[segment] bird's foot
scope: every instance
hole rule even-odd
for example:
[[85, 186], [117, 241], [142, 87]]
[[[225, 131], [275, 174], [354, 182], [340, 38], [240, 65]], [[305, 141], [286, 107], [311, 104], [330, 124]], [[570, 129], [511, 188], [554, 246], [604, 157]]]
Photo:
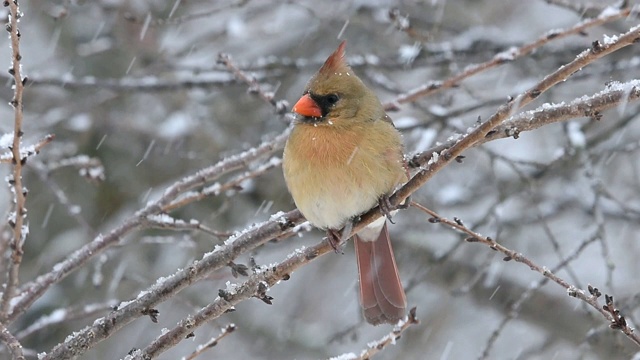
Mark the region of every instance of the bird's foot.
[[405, 209], [409, 207], [411, 202], [410, 197], [407, 197], [404, 202], [396, 206], [393, 206], [388, 195], [383, 195], [379, 201], [379, 206], [382, 214], [393, 224], [396, 224], [392, 219], [392, 211], [396, 209]]
[[388, 195], [383, 195], [379, 200], [379, 207], [381, 211], [381, 212], [392, 224], [396, 224], [395, 223], [392, 219], [392, 213], [390, 213], [394, 210], [394, 206], [391, 204], [390, 199]]
[[341, 249], [343, 242], [340, 231], [338, 230], [332, 229], [328, 229], [326, 232], [327, 236], [327, 240], [330, 245], [336, 253], [343, 253]]

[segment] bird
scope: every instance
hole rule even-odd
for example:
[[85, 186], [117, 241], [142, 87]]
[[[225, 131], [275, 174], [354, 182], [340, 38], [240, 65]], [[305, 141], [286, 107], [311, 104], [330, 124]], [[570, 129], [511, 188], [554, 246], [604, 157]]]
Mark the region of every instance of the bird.
[[327, 238], [335, 249], [351, 231], [349, 226], [355, 218], [379, 204], [384, 215], [354, 235], [354, 241], [359, 275], [360, 301], [364, 317], [370, 324], [396, 323], [405, 316], [407, 303], [390, 240], [387, 222], [390, 207], [389, 196], [397, 187], [408, 180], [409, 174], [405, 159], [402, 138], [375, 93], [362, 82], [345, 60], [346, 41], [342, 41], [306, 85], [302, 96], [292, 109], [295, 114], [294, 124], [284, 149], [282, 166], [286, 185], [298, 209], [313, 226], [327, 231]]

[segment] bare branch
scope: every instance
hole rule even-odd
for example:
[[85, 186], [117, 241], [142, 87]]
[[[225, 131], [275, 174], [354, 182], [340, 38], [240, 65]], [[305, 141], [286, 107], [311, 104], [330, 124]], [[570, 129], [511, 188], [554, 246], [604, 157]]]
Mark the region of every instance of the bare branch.
[[434, 93], [443, 89], [452, 88], [458, 86], [463, 80], [479, 73], [498, 66], [529, 54], [529, 53], [553, 40], [563, 38], [572, 35], [583, 33], [586, 29], [623, 18], [630, 14], [632, 8], [627, 8], [610, 15], [596, 18], [581, 22], [570, 28], [563, 30], [554, 30], [533, 41], [518, 48], [512, 48], [502, 53], [496, 55], [490, 60], [480, 64], [468, 66], [465, 70], [443, 81], [435, 81], [400, 95], [390, 102], [385, 104], [385, 109], [388, 111], [398, 110], [400, 104], [413, 102], [420, 98]]
[[210, 182], [229, 172], [245, 167], [251, 162], [264, 156], [268, 156], [283, 146], [289, 132], [285, 131], [272, 140], [234, 156], [228, 157], [214, 165], [203, 169], [192, 175], [185, 177], [168, 188], [158, 200], [151, 202], [145, 207], [126, 220], [122, 224], [105, 235], [98, 235], [94, 240], [71, 254], [64, 260], [55, 265], [51, 271], [39, 276], [34, 280], [22, 286], [19, 299], [15, 303], [8, 319], [12, 321], [22, 313], [52, 285], [60, 281], [83, 265], [90, 259], [101, 253], [105, 250], [119, 243], [123, 236], [142, 226], [147, 216], [161, 213], [165, 207], [173, 202], [181, 193]]
[[21, 264], [23, 255], [23, 245], [28, 234], [28, 225], [24, 225], [27, 213], [26, 202], [27, 189], [23, 185], [22, 170], [27, 158], [22, 156], [21, 143], [23, 135], [23, 91], [27, 79], [22, 76], [21, 64], [22, 56], [20, 52], [20, 32], [18, 26], [18, 20], [23, 15], [19, 9], [17, 0], [6, 2], [9, 6], [9, 22], [6, 28], [10, 35], [12, 55], [12, 65], [9, 73], [13, 75], [14, 89], [13, 98], [10, 103], [14, 109], [14, 123], [13, 140], [11, 149], [12, 155], [13, 172], [9, 184], [14, 197], [14, 208], [8, 219], [10, 225], [13, 229], [13, 238], [11, 242], [11, 263], [8, 270], [8, 280], [4, 289], [0, 306], [0, 319], [4, 322], [7, 318], [11, 300], [14, 296], [19, 283], [19, 268]]
[[3, 323], [0, 323], [0, 339], [6, 344], [10, 351], [12, 355], [13, 360], [25, 360], [25, 357], [23, 353], [23, 347], [15, 336], [9, 332], [9, 331]]
[[192, 360], [205, 352], [205, 351], [214, 347], [225, 337], [233, 332], [237, 329], [235, 324], [231, 323], [226, 326], [221, 332], [218, 336], [213, 338], [207, 342], [198, 346], [196, 350], [189, 355], [190, 356], [185, 357], [185, 360]]
[[[50, 143], [55, 139], [55, 135], [51, 134], [48, 134], [34, 145], [31, 145], [22, 150], [22, 157], [24, 162], [30, 157], [39, 153], [43, 147]], [[13, 163], [13, 152], [9, 152], [4, 154], [0, 155], [0, 163]]]
[[340, 356], [336, 358], [330, 358], [330, 360], [335, 359], [344, 359], [365, 360], [370, 359], [375, 355], [382, 351], [391, 344], [396, 344], [396, 341], [399, 340], [403, 332], [413, 325], [419, 324], [419, 321], [416, 316], [416, 307], [410, 309], [407, 317], [399, 322], [393, 329], [391, 333], [376, 341], [368, 344], [368, 349], [362, 351], [360, 355], [351, 357], [350, 354]]
[[88, 304], [65, 309], [58, 309], [47, 315], [45, 315], [34, 321], [26, 328], [16, 334], [16, 338], [23, 339], [37, 332], [59, 324], [63, 324], [72, 320], [84, 318], [102, 313], [114, 307], [117, 303], [115, 300], [102, 303]]
[[[298, 231], [303, 219], [299, 211], [295, 210], [288, 213], [275, 215], [268, 221], [254, 226], [226, 240], [224, 246], [216, 246], [213, 252], [205, 254], [202, 259], [196, 261], [189, 266], [158, 282], [148, 290], [143, 292], [136, 299], [106, 316], [96, 320], [93, 324], [69, 336], [63, 343], [59, 344], [49, 353], [41, 358], [43, 360], [62, 359], [80, 355], [99, 342], [104, 340], [129, 323], [145, 314], [157, 304], [164, 301], [193, 283], [205, 277], [213, 271], [226, 266], [239, 255], [257, 247], [278, 236], [285, 234], [291, 235]], [[254, 275], [246, 284], [243, 295], [227, 301], [220, 299], [204, 308], [191, 319], [185, 319], [186, 323], [164, 335], [161, 344], [149, 345], [155, 350], [149, 351], [154, 353], [179, 341], [178, 337], [187, 335], [189, 329], [193, 330], [208, 320], [218, 316], [223, 313], [236, 303], [252, 296], [251, 289], [257, 289], [258, 283], [264, 280], [256, 280], [259, 275]], [[327, 252], [331, 247], [324, 242]], [[169, 337], [174, 340], [169, 341], [163, 340]], [[270, 281], [277, 281], [273, 276]], [[285, 278], [283, 273], [279, 279]]]
[[[427, 213], [433, 217], [428, 220], [432, 223], [441, 223], [469, 235], [466, 242], [479, 243], [489, 246], [492, 250], [502, 252], [505, 256], [504, 261], [509, 261], [513, 260], [528, 266], [531, 270], [539, 273], [548, 279], [566, 289], [568, 295], [577, 298], [590, 306], [603, 315], [606, 319], [620, 326], [612, 328], [622, 331], [632, 341], [640, 347], [640, 338], [627, 324], [615, 319], [611, 314], [610, 309], [602, 308], [598, 302], [598, 297], [593, 294], [587, 295], [585, 291], [570, 284], [554, 273], [554, 271], [542, 266], [538, 265], [524, 255], [508, 248], [489, 237], [484, 236], [467, 228], [459, 219], [450, 220], [441, 216], [435, 212], [419, 204], [412, 202], [412, 205]], [[568, 260], [562, 262], [559, 266], [563, 266], [572, 258], [568, 258]], [[581, 246], [578, 251], [582, 251], [583, 246]], [[520, 298], [522, 302], [527, 299]], [[598, 238], [595, 236], [593, 242]], [[585, 246], [590, 242], [585, 242]], [[575, 252], [576, 257], [579, 252]]]

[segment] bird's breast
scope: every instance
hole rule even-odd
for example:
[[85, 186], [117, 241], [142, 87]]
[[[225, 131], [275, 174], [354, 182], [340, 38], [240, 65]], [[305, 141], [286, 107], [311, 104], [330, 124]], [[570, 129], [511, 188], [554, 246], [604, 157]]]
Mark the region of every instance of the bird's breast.
[[306, 218], [317, 227], [336, 229], [340, 228], [351, 218], [362, 213], [375, 205], [380, 196], [391, 191], [400, 180], [399, 176], [403, 173], [402, 166], [396, 156], [388, 162], [387, 155], [391, 150], [387, 144], [370, 140], [366, 128], [341, 129], [337, 127], [304, 125], [295, 126], [285, 148], [283, 167], [286, 182], [297, 206]]

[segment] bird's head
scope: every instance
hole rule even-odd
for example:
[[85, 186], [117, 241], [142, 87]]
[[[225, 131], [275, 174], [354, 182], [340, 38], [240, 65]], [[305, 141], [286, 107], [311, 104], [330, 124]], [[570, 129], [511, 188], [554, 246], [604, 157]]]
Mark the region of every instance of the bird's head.
[[384, 115], [384, 111], [377, 96], [361, 81], [346, 62], [344, 58], [345, 40], [339, 46], [327, 59], [321, 68], [310, 80], [306, 86], [303, 95], [293, 107], [293, 111], [299, 115], [298, 122], [309, 123], [317, 125], [325, 124], [332, 125], [339, 122], [346, 126], [348, 122], [363, 121], [377, 119]]

